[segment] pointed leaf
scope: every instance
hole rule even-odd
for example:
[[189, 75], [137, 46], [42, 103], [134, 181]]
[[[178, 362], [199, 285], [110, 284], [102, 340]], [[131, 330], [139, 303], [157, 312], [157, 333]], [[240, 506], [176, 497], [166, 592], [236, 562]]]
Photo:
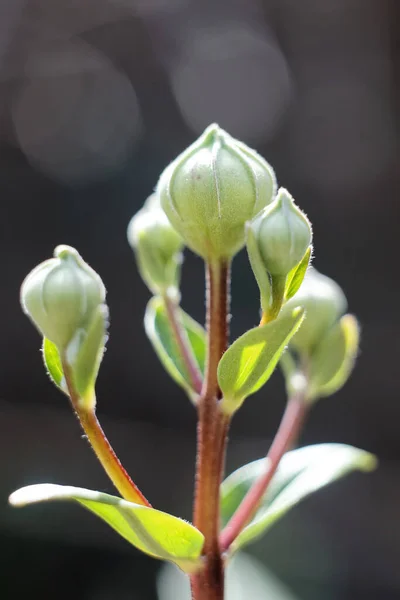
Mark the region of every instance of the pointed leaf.
[[224, 397], [222, 401], [222, 409], [227, 413], [231, 414], [238, 409], [246, 397], [254, 393], [264, 385], [271, 375], [281, 355], [290, 339], [298, 329], [304, 316], [304, 311], [299, 307], [291, 312], [280, 316], [275, 320], [265, 325], [250, 330], [240, 337], [230, 346], [221, 359], [218, 368], [218, 382]]
[[204, 539], [202, 534], [192, 525], [176, 517], [149, 507], [131, 503], [119, 498], [107, 494], [75, 487], [50, 484], [40, 484], [25, 487], [18, 490], [11, 495], [9, 501], [13, 506], [23, 506], [39, 502], [57, 500], [76, 501], [102, 519], [130, 543], [140, 550], [152, 557], [171, 561], [187, 572], [191, 572], [198, 567]]
[[44, 336], [42, 348], [43, 360], [47, 371], [50, 378], [53, 382], [59, 389], [65, 393], [68, 393], [64, 387], [64, 375], [61, 362], [60, 356], [56, 345], [45, 337]]
[[260, 302], [263, 313], [267, 313], [269, 309], [272, 295], [270, 276], [265, 267], [264, 262], [260, 254], [259, 247], [250, 223], [247, 223], [246, 228], [246, 245], [249, 261], [260, 291]]
[[[180, 354], [179, 348], [170, 324], [163, 300], [158, 297], [153, 297], [149, 302], [147, 306], [144, 323], [146, 333], [163, 366], [173, 379], [192, 397], [193, 393], [192, 385], [185, 366]], [[178, 316], [183, 328], [201, 373], [204, 373], [205, 358], [206, 352], [206, 335], [204, 330], [199, 324], [180, 308], [178, 308]]]
[[[307, 496], [354, 470], [371, 471], [376, 467], [377, 461], [373, 455], [365, 451], [343, 444], [318, 444], [291, 451], [283, 457], [257, 513], [253, 519], [242, 531], [231, 546], [231, 551], [235, 551], [264, 534], [269, 528], [287, 512]], [[249, 489], [264, 471], [266, 467], [266, 458], [245, 465], [229, 476], [223, 483], [221, 487], [221, 501], [222, 519], [225, 524], [229, 521]]]
[[286, 286], [285, 299], [288, 300], [294, 296], [300, 288], [310, 263], [312, 248], [310, 245], [303, 258], [299, 264], [288, 274], [287, 279]]
[[107, 325], [108, 309], [103, 305], [98, 307], [89, 326], [87, 331], [80, 330], [69, 345], [67, 349], [67, 359], [72, 368], [74, 386], [77, 393], [82, 400], [89, 406], [95, 401], [95, 385], [107, 338], [106, 331]]
[[359, 329], [357, 321], [353, 315], [347, 314], [342, 317], [332, 328], [316, 347], [311, 357], [310, 364], [309, 375], [310, 399], [316, 399], [320, 397], [332, 395], [342, 387], [346, 382], [350, 375], [354, 365], [358, 349], [359, 341]]

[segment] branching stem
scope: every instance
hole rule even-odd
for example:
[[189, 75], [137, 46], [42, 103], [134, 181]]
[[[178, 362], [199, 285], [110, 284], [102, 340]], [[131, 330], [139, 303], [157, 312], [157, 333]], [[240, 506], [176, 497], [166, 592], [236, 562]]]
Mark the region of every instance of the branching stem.
[[194, 390], [197, 394], [201, 393], [203, 382], [201, 374], [188, 341], [186, 333], [179, 320], [178, 313], [178, 306], [166, 293], [163, 298], [169, 322], [183, 361]]
[[299, 393], [289, 398], [281, 423], [265, 460], [265, 471], [254, 483], [242, 501], [239, 507], [220, 535], [220, 545], [222, 552], [226, 552], [239, 534], [255, 514], [277, 468], [281, 459], [286, 451], [293, 445], [297, 438], [301, 429], [307, 410], [307, 404], [302, 393]]

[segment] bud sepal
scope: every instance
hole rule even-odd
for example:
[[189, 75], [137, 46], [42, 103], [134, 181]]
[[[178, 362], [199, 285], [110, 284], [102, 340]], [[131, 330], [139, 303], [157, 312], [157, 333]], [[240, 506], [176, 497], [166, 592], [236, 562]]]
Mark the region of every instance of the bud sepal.
[[95, 384], [105, 349], [107, 339], [108, 311], [107, 306], [103, 305], [98, 307], [87, 330], [79, 330], [69, 345], [65, 354], [65, 359], [71, 368], [72, 381], [74, 386], [75, 391], [79, 397], [79, 401], [87, 409], [91, 409], [95, 407], [96, 400], [95, 395]]
[[265, 268], [260, 254], [255, 234], [249, 223], [246, 224], [246, 245], [249, 261], [259, 289], [260, 295], [260, 303], [263, 316], [269, 314], [269, 312], [272, 296], [272, 287], [270, 275]]
[[312, 259], [312, 252], [313, 248], [311, 244], [307, 250], [303, 258], [299, 264], [295, 266], [292, 270], [287, 276], [286, 280], [285, 297], [285, 302], [289, 300], [297, 293], [301, 286], [303, 282]]
[[66, 384], [60, 355], [55, 344], [46, 338], [43, 338], [42, 349], [42, 355], [45, 368], [52, 382], [64, 393], [68, 396], [68, 390]]

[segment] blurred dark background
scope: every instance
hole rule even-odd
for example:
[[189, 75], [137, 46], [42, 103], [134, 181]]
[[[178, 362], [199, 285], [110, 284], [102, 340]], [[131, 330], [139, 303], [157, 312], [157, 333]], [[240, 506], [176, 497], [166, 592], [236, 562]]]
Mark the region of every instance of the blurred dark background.
[[[190, 518], [195, 446], [195, 415], [192, 406], [163, 371], [144, 336], [142, 319], [148, 293], [138, 276], [126, 237], [126, 224], [152, 190], [163, 167], [214, 121], [261, 152], [274, 167], [280, 184], [288, 188], [315, 225], [315, 267], [338, 280], [348, 295], [350, 310], [358, 315], [363, 329], [362, 349], [354, 375], [341, 393], [316, 405], [302, 437], [302, 444], [333, 441], [355, 444], [378, 454], [381, 468], [373, 475], [356, 474], [307, 500], [251, 549], [302, 600], [394, 599], [400, 597], [400, 528], [399, 275], [399, 43], [400, 3], [393, 0], [12, 0], [2, 0], [0, 29], [0, 246], [2, 259], [0, 365], [0, 596], [6, 600], [27, 598], [104, 600], [155, 599], [155, 576], [161, 564], [137, 553], [93, 517], [78, 508], [56, 504], [16, 510], [7, 506], [7, 495], [19, 486], [41, 482], [63, 483], [113, 492], [91, 453], [66, 402], [47, 379], [41, 364], [39, 337], [20, 310], [17, 294], [23, 277], [59, 243], [72, 244], [101, 275], [107, 285], [111, 319], [111, 336], [98, 383], [98, 412], [104, 427], [133, 478], [157, 507]], [[233, 424], [227, 470], [264, 455], [284, 407], [283, 381], [277, 372], [267, 388], [247, 402]], [[232, 337], [258, 322], [258, 294], [244, 252], [234, 260]], [[189, 252], [184, 265], [183, 306], [201, 321], [204, 315], [203, 264]]]

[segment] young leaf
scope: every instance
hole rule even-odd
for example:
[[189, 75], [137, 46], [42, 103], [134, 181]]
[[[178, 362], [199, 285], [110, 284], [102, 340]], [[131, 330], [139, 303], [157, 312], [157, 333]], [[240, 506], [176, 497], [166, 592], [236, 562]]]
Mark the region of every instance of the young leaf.
[[255, 235], [250, 223], [246, 223], [246, 244], [249, 261], [260, 291], [260, 302], [263, 313], [267, 313], [270, 305], [272, 293], [270, 277], [263, 263]]
[[[245, 527], [233, 543], [230, 550], [235, 551], [261, 536], [278, 520], [287, 512], [307, 496], [354, 470], [371, 471], [376, 467], [377, 461], [373, 455], [365, 451], [347, 445], [331, 443], [314, 445], [291, 451], [283, 457], [257, 513], [250, 523]], [[229, 521], [255, 480], [261, 475], [266, 467], [266, 459], [261, 459], [243, 466], [228, 477], [221, 486], [221, 503], [222, 519], [225, 524]]]
[[294, 296], [300, 288], [303, 281], [311, 259], [312, 246], [309, 246], [303, 258], [299, 264], [288, 274], [286, 284], [285, 299], [288, 300]]
[[199, 565], [204, 538], [200, 531], [190, 524], [178, 518], [163, 512], [144, 506], [135, 504], [107, 494], [75, 487], [50, 484], [40, 484], [25, 487], [18, 490], [10, 496], [9, 501], [13, 506], [23, 506], [44, 501], [61, 500], [76, 501], [102, 519], [130, 543], [137, 548], [152, 557], [173, 562], [186, 572], [193, 572]]
[[254, 393], [264, 385], [271, 375], [285, 347], [300, 325], [305, 312], [299, 307], [291, 312], [280, 316], [275, 320], [265, 325], [250, 330], [240, 337], [232, 344], [221, 358], [218, 368], [218, 382], [224, 396], [221, 407], [226, 413], [231, 414], [239, 408], [246, 397]]
[[106, 340], [106, 332], [108, 312], [105, 306], [103, 305], [98, 307], [86, 332], [83, 332], [83, 338], [78, 334], [76, 338], [76, 348], [73, 340], [67, 350], [67, 354], [72, 370], [75, 389], [81, 399], [90, 406], [94, 400], [94, 391], [96, 379], [104, 351]]
[[59, 389], [65, 393], [67, 393], [65, 388], [63, 387], [64, 375], [61, 362], [60, 356], [56, 345], [45, 337], [44, 336], [42, 348], [43, 360], [47, 371], [50, 378], [53, 382]]
[[[193, 395], [193, 389], [187, 371], [180, 354], [178, 345], [170, 325], [164, 303], [162, 299], [158, 297], [153, 297], [147, 305], [144, 322], [146, 333], [153, 346], [153, 347], [165, 369], [176, 382], [187, 391], [191, 398]], [[206, 352], [206, 335], [204, 329], [193, 319], [179, 307], [178, 312], [178, 316], [181, 323], [187, 336], [188, 341], [201, 373], [204, 373], [205, 358]]]
[[359, 329], [357, 321], [353, 315], [347, 314], [340, 319], [323, 338], [314, 351], [310, 359], [309, 380], [310, 393], [309, 396], [312, 401], [320, 397], [332, 395], [344, 385], [349, 377], [353, 368], [358, 349], [359, 339]]

